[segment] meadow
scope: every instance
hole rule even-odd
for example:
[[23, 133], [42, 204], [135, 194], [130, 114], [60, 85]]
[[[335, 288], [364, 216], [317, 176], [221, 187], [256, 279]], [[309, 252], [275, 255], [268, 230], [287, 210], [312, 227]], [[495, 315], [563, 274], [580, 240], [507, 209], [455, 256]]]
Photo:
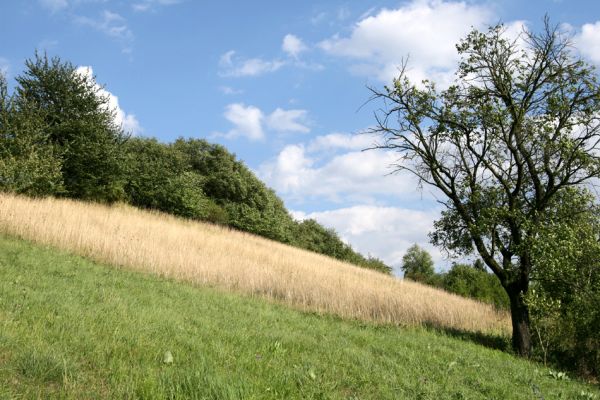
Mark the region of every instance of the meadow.
[[303, 312], [266, 300], [215, 288], [209, 288], [99, 263], [63, 251], [0, 235], [0, 399], [378, 399], [570, 399], [591, 400], [600, 398], [599, 390], [556, 371], [436, 330], [369, 323], [310, 312]]
[[36, 199], [0, 193], [0, 232], [44, 245], [48, 245], [110, 265], [145, 272], [202, 286], [211, 286], [275, 300], [302, 310], [357, 320], [402, 326], [427, 326], [466, 332], [476, 332], [505, 336], [510, 335], [510, 319], [508, 314], [491, 306], [410, 281], [400, 280], [385, 274], [351, 265], [311, 252], [288, 246], [256, 236], [205, 223], [191, 221], [156, 212], [145, 211], [124, 205], [109, 206], [62, 199]]

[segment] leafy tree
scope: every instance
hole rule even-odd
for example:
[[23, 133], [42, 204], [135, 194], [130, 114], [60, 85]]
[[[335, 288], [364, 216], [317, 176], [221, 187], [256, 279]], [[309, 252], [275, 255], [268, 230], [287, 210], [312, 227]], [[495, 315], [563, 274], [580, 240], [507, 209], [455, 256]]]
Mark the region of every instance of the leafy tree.
[[405, 64], [391, 86], [380, 92], [374, 91], [375, 98], [385, 99], [386, 107], [377, 118], [378, 125], [375, 131], [385, 139], [378, 147], [397, 150], [406, 158], [399, 168], [411, 171], [422, 181], [439, 189], [446, 199], [446, 209], [435, 225], [432, 242], [458, 254], [476, 251], [499, 280], [510, 300], [513, 333], [512, 342], [515, 352], [528, 357], [531, 350], [530, 311], [526, 300], [532, 275], [547, 267], [533, 258], [532, 249], [539, 237], [541, 221], [547, 221], [558, 197], [570, 188], [579, 186], [600, 174], [600, 162], [596, 146], [600, 138], [598, 111], [600, 107], [600, 88], [595, 70], [577, 57], [571, 50], [568, 38], [546, 20], [542, 33], [523, 32], [518, 40], [507, 40], [503, 25], [492, 27], [486, 32], [473, 31], [456, 46], [461, 58], [454, 84], [444, 90], [438, 90], [434, 83], [426, 81], [417, 86], [408, 79]]
[[36, 109], [24, 104], [8, 94], [7, 83], [4, 76], [0, 73], [0, 190], [35, 196], [58, 194], [62, 192], [61, 160], [55, 153], [53, 147], [47, 145], [48, 136], [44, 129], [45, 125], [42, 117]]
[[34, 59], [26, 60], [26, 71], [16, 78], [17, 84], [16, 95], [20, 104], [29, 109], [34, 109], [42, 116], [43, 128], [48, 140], [62, 157], [61, 170], [66, 196], [83, 199], [110, 202], [123, 198], [123, 157], [121, 145], [125, 137], [120, 127], [115, 124], [114, 111], [110, 108], [107, 97], [103, 96], [94, 78], [79, 72], [71, 63], [61, 61], [59, 57], [51, 58], [36, 53]]
[[588, 192], [571, 188], [555, 200], [556, 206], [553, 211], [541, 224], [539, 231], [539, 239], [534, 243], [532, 251], [533, 259], [545, 267], [534, 270], [532, 276], [532, 290], [528, 293], [527, 301], [532, 311], [532, 321], [534, 340], [542, 354], [544, 362], [549, 355], [551, 360], [576, 370], [583, 375], [599, 377], [600, 373], [600, 285], [600, 208], [593, 204], [593, 197]]
[[442, 283], [442, 288], [450, 292], [458, 294], [462, 296], [472, 298], [495, 306], [500, 309], [509, 309], [509, 300], [504, 290], [495, 276], [483, 270], [476, 263], [473, 265], [455, 263], [448, 272], [443, 275], [441, 279]]
[[405, 278], [424, 283], [428, 283], [435, 275], [434, 266], [432, 259], [429, 253], [416, 244], [415, 244], [409, 248], [404, 256], [401, 268], [404, 273]]
[[160, 143], [155, 139], [132, 138], [126, 143], [125, 148], [127, 155], [127, 182], [125, 186], [125, 191], [130, 203], [138, 207], [154, 209], [187, 218], [207, 220], [212, 220], [214, 211], [218, 206], [208, 199], [202, 190], [203, 177], [187, 168], [184, 157], [171, 146]]
[[203, 177], [202, 190], [208, 197], [225, 210], [228, 216], [228, 224], [235, 228], [287, 243], [291, 243], [291, 232], [293, 221], [281, 199], [252, 173], [244, 164], [222, 146], [195, 139], [178, 139], [173, 145], [174, 149], [181, 153], [190, 169]]

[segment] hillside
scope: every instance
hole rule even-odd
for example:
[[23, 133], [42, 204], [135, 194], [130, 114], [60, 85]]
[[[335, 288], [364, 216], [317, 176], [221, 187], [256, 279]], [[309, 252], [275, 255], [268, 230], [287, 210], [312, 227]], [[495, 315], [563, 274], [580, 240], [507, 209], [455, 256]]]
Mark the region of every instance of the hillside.
[[[490, 399], [594, 399], [600, 396], [595, 388], [571, 380], [559, 379], [556, 373], [504, 353], [427, 330], [367, 324], [296, 311], [262, 300], [176, 282], [147, 274], [120, 270], [46, 247], [0, 236], [0, 399], [33, 398], [81, 399], [85, 398], [204, 399]], [[167, 350], [173, 355], [172, 364], [164, 362]]]
[[40, 200], [0, 194], [0, 232], [58, 248], [99, 261], [205, 286], [214, 286], [252, 295], [263, 296], [305, 310], [336, 315], [342, 317], [407, 326], [431, 326], [462, 331], [507, 334], [511, 331], [507, 313], [497, 311], [491, 306], [412, 282], [399, 280], [384, 274], [351, 265], [314, 253], [248, 234], [208, 224], [176, 218], [168, 215], [144, 211], [127, 206], [106, 206], [69, 200], [44, 199]]

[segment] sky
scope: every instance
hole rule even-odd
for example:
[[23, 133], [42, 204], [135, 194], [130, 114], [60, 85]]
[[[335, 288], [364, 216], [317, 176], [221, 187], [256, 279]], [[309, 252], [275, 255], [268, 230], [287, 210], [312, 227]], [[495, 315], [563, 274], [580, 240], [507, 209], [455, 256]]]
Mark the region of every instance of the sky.
[[381, 150], [362, 151], [375, 143], [377, 139], [361, 133], [375, 125], [374, 113], [383, 105], [370, 100], [370, 88], [381, 89], [398, 74], [398, 65], [408, 57], [410, 78], [419, 80], [427, 77], [442, 84], [451, 80], [457, 64], [455, 44], [473, 28], [482, 30], [501, 21], [512, 31], [540, 29], [544, 15], [570, 32], [578, 52], [590, 62], [600, 66], [600, 0], [528, 0], [453, 1], [431, 0], [393, 1], [379, 0], [275, 1], [113, 0], [26, 0], [0, 2], [0, 69], [12, 83], [23, 70], [24, 63], [37, 50], [73, 63], [84, 73], [93, 74], [109, 96], [118, 121], [131, 135], [155, 137], [166, 143], [179, 137], [201, 138], [224, 145], [276, 191], [296, 219], [311, 218], [336, 229], [341, 238], [363, 254], [379, 257], [398, 270], [406, 249], [416, 243], [430, 251], [439, 270], [447, 269], [453, 260], [429, 244], [428, 235], [442, 208], [439, 195], [407, 173], [394, 173], [393, 164], [398, 161], [398, 153]]

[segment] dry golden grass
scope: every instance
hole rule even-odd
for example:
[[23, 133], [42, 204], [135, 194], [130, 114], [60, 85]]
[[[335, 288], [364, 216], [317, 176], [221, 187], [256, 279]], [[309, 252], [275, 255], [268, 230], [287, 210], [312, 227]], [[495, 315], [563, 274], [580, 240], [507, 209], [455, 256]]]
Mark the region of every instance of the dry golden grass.
[[347, 318], [409, 326], [425, 325], [479, 332], [508, 334], [510, 326], [508, 314], [496, 312], [493, 307], [412, 282], [400, 280], [380, 273], [353, 266], [330, 258], [251, 235], [211, 225], [179, 219], [168, 215], [140, 210], [122, 205], [110, 207], [74, 201], [51, 199], [32, 199], [0, 193], [0, 233], [16, 236], [41, 244], [51, 245], [98, 261], [203, 285], [214, 286], [254, 295], [261, 295], [301, 309], [333, 314]]

